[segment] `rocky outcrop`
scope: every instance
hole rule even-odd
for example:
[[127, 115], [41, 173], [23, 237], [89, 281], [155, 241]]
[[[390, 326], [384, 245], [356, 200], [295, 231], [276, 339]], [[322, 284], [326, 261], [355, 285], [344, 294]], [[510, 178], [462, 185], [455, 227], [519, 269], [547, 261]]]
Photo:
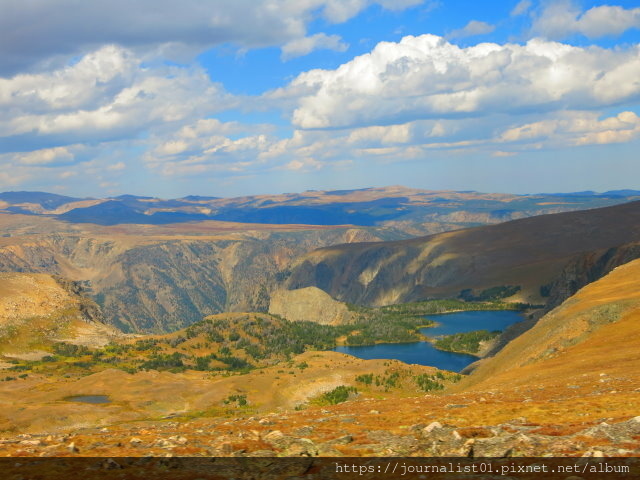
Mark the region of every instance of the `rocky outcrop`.
[[44, 274], [13, 273], [0, 273], [0, 351], [8, 355], [27, 355], [51, 343], [62, 342], [90, 346], [102, 346], [122, 335], [116, 329], [103, 323], [99, 307], [90, 299], [84, 296], [80, 285], [74, 282]]
[[291, 321], [309, 321], [325, 325], [337, 325], [351, 323], [353, 320], [353, 315], [344, 303], [332, 299], [328, 294], [316, 287], [308, 287], [303, 289], [291, 290], [277, 290], [271, 296], [269, 308], [269, 313], [281, 316]]

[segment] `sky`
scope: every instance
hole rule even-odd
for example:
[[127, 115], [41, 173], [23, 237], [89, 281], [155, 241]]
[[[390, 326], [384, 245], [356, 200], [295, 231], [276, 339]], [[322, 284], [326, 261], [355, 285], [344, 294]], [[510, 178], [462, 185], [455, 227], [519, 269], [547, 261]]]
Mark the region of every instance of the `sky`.
[[571, 0], [458, 1], [436, 0], [187, 0], [0, 0], [0, 191], [37, 190], [81, 197], [101, 197], [128, 194], [173, 198], [189, 195], [231, 196], [399, 185], [423, 189], [523, 193], [640, 189], [640, 7], [638, 0], [609, 3]]

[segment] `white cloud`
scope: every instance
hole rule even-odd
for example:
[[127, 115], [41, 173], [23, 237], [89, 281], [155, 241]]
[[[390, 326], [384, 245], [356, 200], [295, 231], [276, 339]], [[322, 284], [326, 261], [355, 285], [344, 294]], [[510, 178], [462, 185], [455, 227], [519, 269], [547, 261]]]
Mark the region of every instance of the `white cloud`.
[[282, 60], [288, 60], [297, 57], [306, 55], [314, 51], [322, 49], [326, 49], [341, 52], [348, 50], [348, 44], [342, 41], [340, 35], [327, 35], [323, 33], [319, 33], [314, 35], [293, 40], [289, 42], [282, 47]]
[[107, 167], [107, 170], [112, 171], [121, 171], [125, 169], [126, 168], [126, 164], [124, 162], [120, 161]]
[[284, 170], [300, 171], [319, 170], [323, 168], [323, 164], [312, 158], [306, 158], [302, 159], [295, 159], [286, 164], [283, 168]]
[[447, 37], [450, 38], [463, 38], [487, 34], [493, 32], [496, 27], [485, 22], [474, 20], [472, 20], [464, 27], [460, 29], [452, 31]]
[[512, 16], [519, 16], [525, 14], [531, 8], [532, 4], [531, 0], [521, 0], [512, 10], [510, 14]]
[[77, 63], [46, 73], [18, 75], [8, 79], [0, 79], [0, 138], [21, 136], [23, 140], [32, 139], [54, 138], [57, 143], [64, 142], [71, 143], [132, 138], [150, 128], [187, 120], [223, 109], [233, 100], [200, 69], [159, 66], [154, 68], [144, 67], [131, 51], [115, 46], [105, 46], [82, 57]]
[[399, 10], [420, 4], [423, 0], [274, 0], [266, 1], [244, 0], [180, 0], [135, 0], [84, 1], [70, 0], [29, 0], [25, 1], [12, 1], [5, 5], [0, 16], [0, 73], [16, 73], [45, 60], [52, 60], [57, 55], [82, 54], [108, 43], [115, 43], [131, 49], [165, 54], [192, 57], [205, 48], [228, 43], [244, 48], [278, 46], [306, 35], [308, 23], [320, 17], [334, 23], [344, 22], [374, 3], [388, 9]]
[[531, 30], [533, 34], [555, 39], [561, 39], [577, 33], [581, 34], [589, 38], [598, 38], [611, 35], [619, 35], [632, 28], [640, 28], [640, 8], [626, 9], [619, 6], [606, 5], [594, 7], [582, 13], [579, 7], [570, 0], [548, 3], [534, 20]]
[[417, 37], [407, 36], [397, 43], [381, 42], [370, 53], [357, 57], [334, 70], [311, 70], [300, 75], [286, 88], [271, 92], [266, 96], [272, 99], [292, 98], [298, 103], [292, 115], [294, 125], [301, 128], [348, 128], [367, 125], [403, 124], [416, 119], [467, 118], [497, 114], [518, 114], [530, 111], [549, 111], [569, 109], [595, 109], [640, 99], [640, 46], [636, 45], [625, 49], [585, 48], [536, 39], [524, 45], [483, 43], [463, 49], [431, 34]]
[[65, 164], [71, 162], [74, 158], [74, 154], [66, 147], [55, 147], [53, 148], [42, 149], [24, 153], [16, 154], [14, 158], [17, 163], [24, 165], [41, 165], [58, 164], [62, 163]]
[[243, 126], [234, 122], [223, 122], [213, 119], [203, 119], [182, 128], [172, 135], [152, 138], [151, 147], [145, 154], [143, 159], [148, 166], [166, 176], [199, 174], [207, 172], [224, 172], [240, 173], [251, 167], [258, 167], [264, 162], [259, 158], [261, 153], [267, 150], [277, 141], [268, 134], [270, 127], [265, 125]]
[[640, 137], [640, 118], [634, 112], [624, 111], [615, 116], [600, 119], [598, 114], [593, 112], [563, 112], [554, 118], [546, 119], [509, 129], [501, 134], [499, 141], [505, 142], [523, 142], [527, 143], [542, 141], [548, 144], [554, 144], [563, 146], [572, 145], [605, 144], [627, 142]]

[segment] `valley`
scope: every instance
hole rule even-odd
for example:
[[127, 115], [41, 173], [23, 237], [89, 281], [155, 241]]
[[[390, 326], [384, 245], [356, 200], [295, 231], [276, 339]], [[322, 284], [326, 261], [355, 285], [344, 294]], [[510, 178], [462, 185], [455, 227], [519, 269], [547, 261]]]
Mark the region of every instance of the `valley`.
[[[640, 419], [637, 330], [640, 226], [640, 201], [600, 208], [544, 215], [413, 238], [394, 226], [235, 223], [217, 220], [153, 224], [75, 222], [37, 213], [1, 213], [0, 272], [0, 452], [12, 456], [135, 456], [154, 455], [271, 456], [543, 456], [640, 456]], [[420, 352], [399, 362], [394, 351], [426, 347], [461, 364], [428, 361]], [[358, 349], [389, 349], [383, 355], [358, 355]], [[472, 320], [483, 316], [495, 323]]]

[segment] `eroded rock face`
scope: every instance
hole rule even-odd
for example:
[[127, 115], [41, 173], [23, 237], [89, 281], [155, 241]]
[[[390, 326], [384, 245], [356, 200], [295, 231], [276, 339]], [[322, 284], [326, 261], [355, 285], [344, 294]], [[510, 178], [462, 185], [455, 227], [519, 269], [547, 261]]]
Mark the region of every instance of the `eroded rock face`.
[[325, 325], [337, 325], [349, 323], [353, 321], [353, 315], [345, 304], [335, 300], [325, 292], [315, 286], [294, 290], [278, 290], [272, 294], [269, 309], [269, 313], [281, 316], [291, 321], [309, 321]]

